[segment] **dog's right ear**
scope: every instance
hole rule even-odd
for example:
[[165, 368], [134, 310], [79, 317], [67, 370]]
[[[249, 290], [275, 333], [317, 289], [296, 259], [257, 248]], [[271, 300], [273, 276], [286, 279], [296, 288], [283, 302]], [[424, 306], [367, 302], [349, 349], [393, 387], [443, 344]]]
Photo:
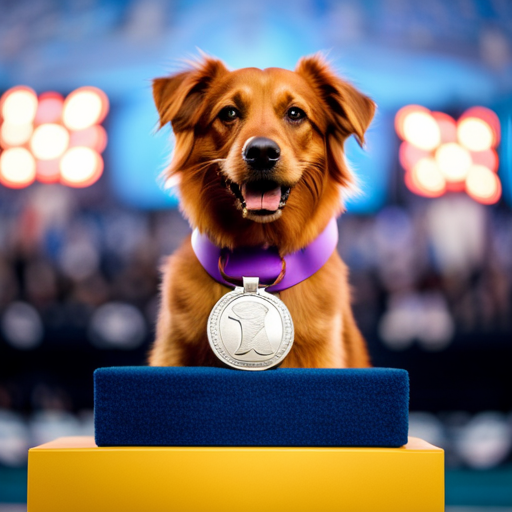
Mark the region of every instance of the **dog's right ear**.
[[164, 77], [153, 80], [153, 96], [160, 118], [160, 128], [170, 122], [175, 133], [190, 129], [198, 122], [202, 113], [203, 99], [206, 92], [215, 79], [229, 72], [222, 61], [204, 55], [201, 61], [189, 63], [193, 68], [168, 77]]
[[364, 145], [364, 135], [374, 115], [376, 106], [372, 100], [335, 74], [326, 60], [320, 53], [315, 55], [301, 58], [296, 67], [296, 72], [306, 79], [324, 102], [326, 115], [330, 117], [330, 122], [334, 130], [334, 136], [342, 141], [347, 137], [353, 134], [360, 145]]

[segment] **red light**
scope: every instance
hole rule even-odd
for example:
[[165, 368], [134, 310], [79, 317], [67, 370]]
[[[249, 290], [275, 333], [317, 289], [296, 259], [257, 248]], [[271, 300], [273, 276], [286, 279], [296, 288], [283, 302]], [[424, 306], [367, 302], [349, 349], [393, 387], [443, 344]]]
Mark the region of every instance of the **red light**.
[[49, 123], [38, 126], [35, 130], [32, 136], [30, 144], [31, 150], [35, 157], [41, 160], [51, 160], [60, 157], [68, 147], [69, 143], [69, 132], [62, 125], [55, 123]]
[[482, 165], [488, 168], [494, 172], [497, 172], [499, 164], [499, 159], [497, 153], [494, 149], [488, 149], [488, 150], [476, 152], [471, 152], [470, 151], [473, 163], [478, 165]]
[[458, 140], [463, 146], [472, 151], [484, 151], [491, 148], [496, 145], [496, 136], [490, 125], [483, 120], [475, 117], [466, 117], [458, 123]]
[[395, 128], [397, 133], [402, 140], [406, 139], [404, 131], [404, 121], [407, 116], [412, 113], [419, 112], [424, 112], [429, 113], [429, 110], [424, 107], [417, 105], [407, 105], [398, 111], [395, 117]]
[[457, 182], [464, 181], [472, 164], [471, 155], [467, 150], [458, 144], [451, 142], [439, 146], [435, 153], [436, 162], [439, 168], [449, 182]]
[[70, 141], [70, 147], [79, 146], [86, 146], [95, 149], [99, 153], [103, 152], [107, 144], [107, 135], [105, 129], [99, 125], [95, 125], [83, 130], [71, 132]]
[[41, 94], [39, 99], [33, 90], [24, 86], [19, 86], [6, 91], [0, 99], [0, 147], [6, 149], [0, 155], [0, 183], [13, 188], [23, 188], [37, 179], [43, 183], [61, 182], [72, 187], [86, 187], [98, 180], [103, 170], [103, 160], [100, 154], [105, 149], [107, 142], [107, 135], [104, 128], [98, 124], [105, 118], [109, 108], [108, 98], [102, 91], [94, 87], [83, 87], [74, 91], [65, 99], [57, 92], [48, 92]]
[[6, 91], [0, 100], [0, 111], [5, 122], [13, 124], [28, 124], [32, 123], [36, 114], [37, 106], [38, 103], [37, 96], [31, 88], [23, 86], [17, 86]]
[[453, 142], [457, 142], [457, 124], [455, 120], [450, 116], [442, 112], [432, 112], [432, 115], [436, 121], [439, 126], [441, 133], [441, 139], [443, 143]]
[[55, 92], [47, 92], [39, 96], [39, 103], [35, 119], [35, 124], [56, 123], [61, 120], [64, 101], [63, 97], [59, 94]]
[[37, 180], [43, 183], [55, 183], [60, 181], [60, 160], [59, 158], [51, 160], [38, 160], [37, 163], [36, 170]]
[[499, 145], [500, 139], [500, 122], [498, 117], [495, 112], [487, 108], [478, 106], [466, 110], [460, 118], [459, 123], [467, 118], [474, 118], [479, 119], [483, 121], [489, 126], [493, 133], [493, 146]]
[[433, 158], [426, 158], [419, 161], [414, 167], [411, 172], [406, 174], [408, 178], [407, 184], [411, 190], [420, 195], [427, 197], [438, 197], [445, 193], [446, 187], [446, 181], [442, 173]]
[[485, 107], [474, 107], [467, 110], [457, 122], [450, 116], [442, 112], [431, 112], [426, 108], [416, 105], [411, 105], [400, 109], [395, 118], [396, 133], [405, 141], [399, 147], [399, 161], [406, 172], [404, 177], [407, 187], [416, 194], [428, 197], [436, 197], [448, 191], [466, 191], [471, 197], [484, 204], [494, 204], [501, 195], [501, 183], [496, 173], [499, 166], [498, 154], [493, 148], [498, 144], [500, 136], [499, 118], [495, 113]]
[[429, 156], [429, 152], [418, 148], [409, 143], [405, 141], [400, 145], [399, 154], [399, 159], [402, 166], [407, 170], [411, 170], [418, 161], [424, 158]]
[[71, 130], [81, 130], [102, 122], [108, 112], [109, 106], [108, 99], [104, 92], [94, 87], [81, 87], [70, 94], [65, 100], [63, 114], [63, 121], [66, 127]]
[[429, 198], [433, 198], [441, 196], [444, 192], [444, 190], [440, 192], [431, 192], [428, 190], [426, 190], [419, 184], [417, 179], [412, 171], [406, 172], [404, 177], [405, 183], [408, 189], [415, 194], [418, 195]]
[[441, 141], [441, 132], [438, 124], [429, 111], [415, 109], [401, 114], [399, 119], [400, 131], [403, 135], [404, 140], [423, 150], [430, 151], [436, 148]]
[[469, 195], [479, 202], [486, 205], [495, 204], [501, 196], [501, 184], [499, 179], [496, 174], [486, 167], [477, 165], [474, 165], [470, 170], [466, 183], [466, 190]]
[[0, 131], [0, 146], [6, 149], [10, 147], [19, 146], [25, 144], [31, 137], [33, 130], [33, 124], [13, 124], [5, 121], [1, 126]]
[[34, 157], [26, 148], [17, 147], [7, 149], [0, 154], [0, 183], [10, 188], [23, 188], [34, 182], [36, 175], [36, 163]]
[[63, 156], [60, 162], [61, 182], [67, 185], [80, 188], [89, 186], [98, 180], [102, 173], [103, 169], [103, 160], [99, 154], [91, 148], [85, 147], [75, 147], [69, 149]]

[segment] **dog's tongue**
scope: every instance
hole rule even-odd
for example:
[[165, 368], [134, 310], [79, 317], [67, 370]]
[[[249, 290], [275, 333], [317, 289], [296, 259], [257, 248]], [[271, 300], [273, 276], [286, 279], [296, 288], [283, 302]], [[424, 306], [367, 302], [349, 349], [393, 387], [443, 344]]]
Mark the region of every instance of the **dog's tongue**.
[[248, 210], [261, 210], [276, 211], [279, 207], [281, 196], [281, 187], [279, 186], [271, 190], [265, 191], [258, 190], [244, 184], [241, 190]]

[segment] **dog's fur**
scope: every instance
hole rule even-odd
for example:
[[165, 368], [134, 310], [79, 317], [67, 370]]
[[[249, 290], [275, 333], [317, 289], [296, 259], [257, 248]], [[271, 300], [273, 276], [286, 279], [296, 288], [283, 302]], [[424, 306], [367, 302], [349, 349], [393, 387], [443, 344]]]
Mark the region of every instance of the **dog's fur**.
[[[191, 225], [207, 235], [218, 247], [257, 246], [277, 246], [282, 256], [300, 249], [314, 240], [332, 218], [341, 212], [341, 190], [352, 185], [352, 177], [343, 157], [343, 143], [352, 133], [362, 145], [365, 132], [374, 114], [375, 104], [346, 82], [336, 76], [322, 57], [316, 55], [300, 59], [294, 72], [277, 68], [264, 69], [247, 68], [229, 72], [220, 60], [204, 56], [187, 71], [154, 80], [153, 91], [161, 126], [171, 122], [175, 137], [175, 150], [167, 175], [180, 177], [181, 206]], [[365, 367], [370, 365], [365, 343], [355, 323], [351, 309], [346, 267], [336, 251], [324, 266], [307, 280], [280, 293], [292, 316], [295, 328], [295, 342], [282, 367]], [[156, 340], [148, 359], [152, 366], [217, 366], [221, 364], [210, 348], [206, 334], [206, 323], [212, 307], [230, 289], [212, 280], [192, 252], [190, 237], [165, 265]], [[242, 199], [229, 190], [254, 178], [254, 174], [242, 157], [243, 144], [252, 137], [266, 137], [278, 143], [282, 154], [272, 173], [272, 180], [291, 191], [285, 207], [267, 215], [250, 212], [244, 217]], [[306, 116], [298, 121], [290, 118], [291, 108], [301, 109]], [[236, 107], [236, 119], [226, 119], [225, 108]]]

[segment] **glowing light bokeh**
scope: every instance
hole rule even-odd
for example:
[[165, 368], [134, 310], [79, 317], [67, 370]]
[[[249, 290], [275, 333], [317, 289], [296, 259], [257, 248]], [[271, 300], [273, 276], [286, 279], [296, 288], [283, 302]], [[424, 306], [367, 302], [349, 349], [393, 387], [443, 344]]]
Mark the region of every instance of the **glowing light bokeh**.
[[474, 165], [470, 168], [466, 182], [466, 190], [468, 194], [480, 203], [489, 205], [497, 202], [501, 196], [501, 192], [502, 190], [500, 181], [497, 175], [488, 168], [480, 165]]
[[411, 170], [418, 161], [424, 158], [429, 156], [429, 152], [416, 147], [411, 144], [407, 142], [403, 142], [400, 146], [399, 153], [399, 159], [402, 166], [407, 170]]
[[51, 160], [57, 158], [62, 155], [67, 148], [69, 143], [69, 133], [62, 125], [53, 123], [47, 123], [39, 126], [35, 129], [30, 142], [31, 149], [35, 157], [42, 160]]
[[6, 91], [3, 95], [0, 102], [2, 116], [5, 122], [12, 124], [29, 124], [33, 122], [37, 110], [38, 102], [36, 93], [30, 88], [23, 86], [17, 86]]
[[107, 135], [105, 129], [99, 125], [95, 125], [83, 130], [70, 132], [70, 147], [81, 146], [86, 146], [95, 149], [98, 153], [102, 153], [106, 147], [107, 143]]
[[102, 121], [108, 111], [108, 99], [104, 92], [94, 87], [82, 87], [72, 92], [65, 100], [63, 111], [63, 121], [66, 127], [72, 130], [82, 130]]
[[459, 141], [463, 146], [472, 151], [483, 151], [492, 148], [495, 144], [495, 135], [490, 125], [483, 120], [475, 117], [467, 117], [460, 121], [459, 123], [457, 131]]
[[[500, 124], [498, 116], [492, 111], [484, 107], [473, 107], [465, 111], [457, 121], [452, 117], [442, 112], [431, 112], [423, 106], [409, 105], [399, 110], [395, 118], [396, 132], [402, 140], [399, 151], [399, 162], [405, 170], [404, 180], [408, 188], [416, 194], [431, 197], [437, 197], [448, 191], [465, 191], [472, 197], [483, 204], [494, 204], [501, 196], [502, 188], [500, 179], [497, 174], [499, 166], [498, 152], [494, 149], [500, 141]], [[432, 122], [436, 125], [437, 130], [433, 128]]]
[[7, 90], [0, 98], [0, 152], [1, 163], [0, 174], [0, 183], [12, 188], [22, 188], [30, 184], [36, 179], [43, 183], [61, 182], [72, 187], [85, 187], [93, 184], [102, 175], [104, 163], [100, 154], [105, 150], [107, 143], [107, 135], [105, 129], [98, 124], [105, 118], [109, 108], [108, 99], [104, 92], [94, 87], [82, 87], [70, 93], [66, 99], [58, 92], [45, 92], [38, 97], [30, 87], [18, 86]]
[[65, 184], [74, 187], [85, 187], [90, 185], [96, 181], [101, 175], [103, 171], [103, 160], [97, 152], [90, 148], [81, 146], [71, 148], [65, 153], [61, 159], [60, 164], [61, 181]]
[[460, 118], [459, 122], [467, 118], [476, 118], [481, 120], [485, 122], [491, 129], [494, 135], [494, 143], [495, 147], [500, 141], [501, 133], [500, 121], [496, 113], [489, 109], [484, 107], [478, 106], [467, 109]]
[[405, 140], [404, 125], [404, 121], [407, 116], [412, 113], [419, 112], [423, 112], [428, 114], [430, 111], [426, 108], [422, 106], [418, 105], [407, 105], [398, 111], [395, 117], [395, 128], [397, 132], [401, 139]]
[[56, 183], [60, 181], [60, 160], [59, 158], [51, 160], [37, 160], [36, 171], [37, 180], [43, 183]]
[[39, 102], [35, 119], [35, 124], [54, 123], [61, 120], [64, 101], [62, 96], [55, 92], [47, 92], [39, 96]]
[[16, 147], [4, 150], [0, 155], [0, 182], [4, 185], [11, 188], [22, 188], [31, 184], [36, 179], [36, 162], [30, 151], [22, 147]]
[[429, 197], [437, 197], [443, 194], [446, 188], [446, 181], [434, 158], [424, 158], [417, 163], [412, 170], [411, 175], [412, 182], [417, 190], [423, 195]]
[[471, 154], [463, 147], [456, 143], [450, 142], [439, 146], [435, 153], [435, 158], [437, 165], [448, 181], [454, 181], [452, 182], [462, 181], [465, 179], [472, 164]]
[[487, 167], [494, 172], [497, 172], [499, 164], [499, 160], [497, 152], [493, 149], [488, 149], [488, 150], [477, 152], [470, 152], [473, 163]]
[[417, 111], [416, 112], [412, 112], [405, 117], [403, 123], [403, 130], [405, 139], [418, 148], [429, 151], [437, 147], [441, 141], [441, 132], [439, 127], [435, 120], [430, 113]]
[[432, 116], [436, 121], [439, 127], [441, 134], [441, 141], [445, 143], [450, 142], [457, 142], [457, 124], [454, 118], [445, 113], [435, 111], [437, 112], [432, 112]]
[[33, 130], [32, 124], [12, 124], [8, 122], [4, 122], [1, 126], [0, 131], [0, 146], [7, 148], [14, 146], [19, 146], [25, 144], [31, 137]]

